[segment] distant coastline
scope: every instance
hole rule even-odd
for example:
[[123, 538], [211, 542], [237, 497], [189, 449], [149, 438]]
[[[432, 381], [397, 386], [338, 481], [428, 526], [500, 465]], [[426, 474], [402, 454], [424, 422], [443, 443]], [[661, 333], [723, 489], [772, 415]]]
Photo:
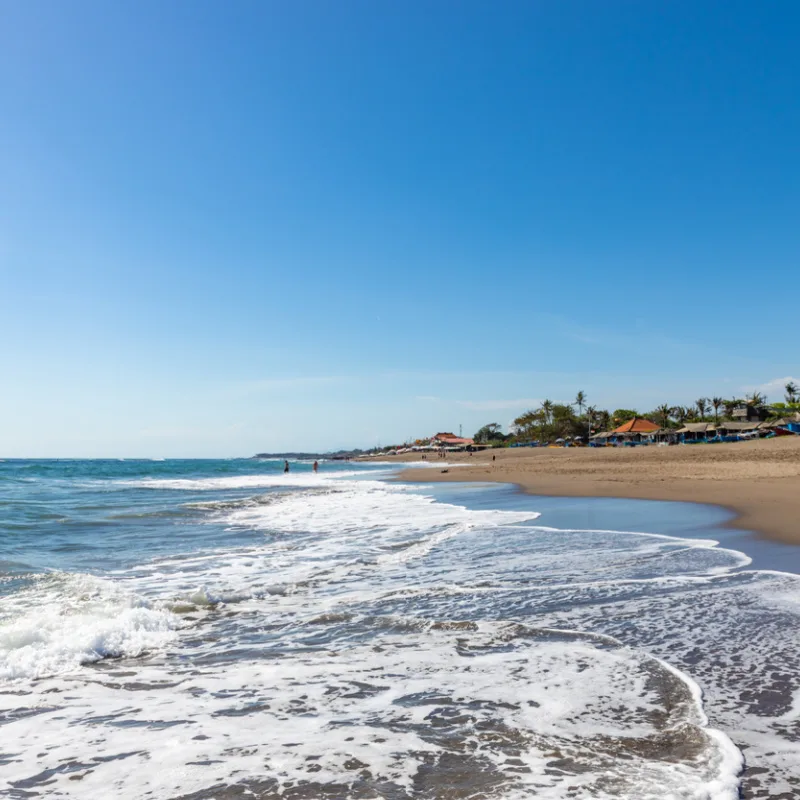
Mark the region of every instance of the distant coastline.
[[267, 453], [258, 453], [250, 458], [256, 460], [284, 459], [291, 460], [345, 460], [360, 457], [366, 455], [365, 451], [358, 449], [353, 450], [341, 450], [333, 452], [318, 453], [308, 452], [289, 452]]

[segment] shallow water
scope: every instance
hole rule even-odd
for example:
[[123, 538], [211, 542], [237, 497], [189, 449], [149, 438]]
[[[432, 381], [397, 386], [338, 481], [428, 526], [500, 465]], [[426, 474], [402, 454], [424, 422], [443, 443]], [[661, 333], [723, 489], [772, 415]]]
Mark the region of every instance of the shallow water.
[[672, 503], [527, 497], [508, 487], [406, 485], [392, 482], [389, 467], [324, 464], [318, 477], [303, 463], [284, 477], [277, 462], [234, 461], [0, 463], [0, 740], [1, 790], [10, 797], [230, 798], [736, 798], [741, 786], [744, 797], [800, 797], [799, 578], [784, 571], [797, 568], [795, 551], [724, 527], [724, 511]]

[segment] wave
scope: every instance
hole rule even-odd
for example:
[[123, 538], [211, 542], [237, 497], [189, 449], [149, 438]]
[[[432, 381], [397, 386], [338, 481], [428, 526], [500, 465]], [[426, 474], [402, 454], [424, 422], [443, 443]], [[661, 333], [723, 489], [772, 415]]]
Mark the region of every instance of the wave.
[[132, 657], [163, 648], [175, 639], [176, 633], [183, 623], [176, 614], [124, 590], [113, 581], [82, 574], [54, 573], [40, 577], [30, 586], [5, 599], [0, 624], [0, 679], [14, 681], [70, 672], [82, 665], [110, 657]]
[[[467, 625], [423, 618], [356, 618], [328, 614], [309, 621], [281, 641], [281, 657], [270, 659], [268, 670], [252, 651], [215, 668], [210, 657], [194, 651], [192, 661], [167, 672], [157, 666], [141, 668], [134, 678], [47, 684], [64, 705], [17, 719], [15, 745], [23, 752], [12, 765], [15, 776], [41, 772], [35, 753], [57, 753], [61, 764], [74, 764], [75, 782], [65, 770], [54, 770], [52, 787], [76, 797], [96, 797], [98, 782], [113, 781], [118, 798], [211, 794], [206, 763], [214, 762], [213, 782], [235, 794], [282, 795], [301, 784], [309, 797], [367, 796], [389, 798], [442, 797], [459, 785], [472, 788], [465, 796], [499, 796], [509, 800], [578, 798], [655, 800], [666, 797], [735, 800], [742, 757], [724, 733], [708, 726], [696, 686], [684, 674], [609, 637], [509, 623], [474, 622]], [[322, 635], [336, 647], [307, 646]], [[66, 687], [73, 702], [66, 704], [59, 694]], [[102, 757], [88, 762], [88, 752]]]
[[143, 478], [113, 481], [114, 485], [132, 488], [187, 491], [212, 491], [272, 487], [297, 488], [329, 486], [336, 478], [351, 477], [362, 473], [354, 472], [337, 472], [335, 478], [311, 473], [290, 472], [270, 475], [259, 474], [255, 475], [240, 475], [221, 477], [191, 478]]
[[[42, 770], [34, 754], [52, 752], [59, 763], [78, 763], [85, 752], [132, 754], [120, 774], [135, 777], [119, 797], [174, 796], [208, 790], [208, 762], [229, 791], [279, 796], [303, 780], [309, 797], [362, 796], [405, 798], [442, 795], [459, 780], [484, 796], [605, 798], [733, 800], [743, 760], [725, 730], [769, 773], [753, 790], [787, 786], [797, 777], [795, 735], [800, 706], [787, 666], [798, 663], [796, 577], [748, 570], [750, 558], [713, 540], [610, 530], [558, 529], [538, 524], [539, 513], [438, 503], [426, 487], [387, 483], [350, 471], [336, 475], [307, 473], [128, 480], [124, 487], [218, 493], [169, 500], [170, 508], [191, 509], [209, 528], [214, 547], [145, 560], [106, 579], [60, 574], [43, 578], [0, 622], [0, 675], [31, 689], [30, 708], [45, 698], [44, 689], [70, 696], [56, 716], [15, 723], [28, 762], [13, 765], [18, 779]], [[58, 788], [75, 796], [90, 795], [115, 767], [92, 764], [93, 774], [73, 783], [58, 773]], [[130, 679], [99, 680], [80, 665], [120, 655]], [[156, 652], [161, 658], [129, 660]]]

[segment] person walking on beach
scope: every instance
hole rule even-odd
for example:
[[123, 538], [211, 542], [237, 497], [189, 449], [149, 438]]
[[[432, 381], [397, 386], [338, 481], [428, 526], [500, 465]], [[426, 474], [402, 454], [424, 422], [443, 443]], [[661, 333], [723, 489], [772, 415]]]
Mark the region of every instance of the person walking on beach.
[[290, 469], [288, 460], [284, 460], [284, 468], [283, 470], [284, 474], [289, 473]]
[[318, 466], [318, 461], [315, 460], [313, 464], [313, 471], [315, 474], [318, 472], [319, 464]]

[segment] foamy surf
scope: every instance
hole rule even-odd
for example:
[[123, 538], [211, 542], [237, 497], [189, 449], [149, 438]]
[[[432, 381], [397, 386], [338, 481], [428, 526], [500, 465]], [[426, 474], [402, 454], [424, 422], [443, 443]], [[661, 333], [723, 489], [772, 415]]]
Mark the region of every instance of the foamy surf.
[[0, 607], [0, 680], [18, 682], [74, 671], [82, 665], [111, 657], [133, 657], [162, 649], [173, 640], [181, 623], [179, 618], [167, 609], [151, 606], [142, 598], [125, 591], [115, 582], [87, 575], [57, 574], [43, 576], [31, 586], [5, 599]]
[[[271, 487], [288, 489], [321, 487], [329, 485], [332, 481], [330, 476], [308, 472], [303, 473], [295, 471], [286, 474], [250, 475], [243, 475], [220, 477], [183, 479], [150, 478], [116, 481], [116, 485], [132, 488], [201, 492], [238, 489], [266, 488]], [[361, 473], [348, 471], [337, 473], [336, 479], [355, 476]]]
[[[51, 587], [42, 578], [0, 601], [8, 611], [0, 627], [24, 613], [23, 631], [41, 631], [40, 639], [1, 638], [16, 654], [0, 699], [11, 748], [5, 757], [10, 790], [80, 796], [209, 798], [245, 792], [264, 798], [382, 797], [393, 800], [451, 795], [466, 798], [658, 798], [728, 800], [737, 796], [742, 759], [737, 744], [767, 772], [747, 778], [750, 791], [790, 789], [798, 777], [794, 686], [779, 679], [800, 654], [792, 628], [798, 617], [789, 600], [796, 577], [746, 570], [748, 558], [711, 540], [641, 533], [542, 526], [535, 512], [437, 502], [430, 488], [402, 486], [343, 468], [338, 478], [310, 473], [179, 477], [177, 465], [168, 464], [169, 477], [113, 478], [113, 531], [129, 531], [143, 556], [94, 577], [63, 572]], [[758, 686], [786, 700], [759, 705]], [[119, 514], [120, 496], [137, 512]]]
[[[59, 720], [74, 732], [68, 742], [58, 741], [62, 771], [47, 777], [71, 797], [89, 797], [101, 790], [122, 798], [191, 795], [208, 787], [210, 763], [217, 786], [237, 784], [264, 797], [276, 797], [302, 786], [302, 797], [373, 796], [395, 797], [442, 796], [455, 785], [475, 786], [482, 796], [563, 798], [572, 797], [700, 798], [731, 800], [737, 796], [738, 754], [723, 734], [708, 729], [694, 687], [677, 671], [605, 638], [510, 624], [470, 624], [382, 618], [346, 621], [374, 634], [370, 640], [336, 652], [308, 647], [309, 638], [338, 640], [345, 626], [340, 621], [314, 622], [312, 631], [297, 630], [296, 657], [269, 662], [239, 658], [221, 672], [195, 652], [195, 664], [181, 669], [143, 668], [133, 677], [120, 670], [102, 671], [81, 686], [52, 679], [45, 684], [50, 703], [59, 706]], [[35, 770], [34, 750], [49, 744], [39, 713], [16, 720], [16, 747], [30, 756], [23, 770]]]

